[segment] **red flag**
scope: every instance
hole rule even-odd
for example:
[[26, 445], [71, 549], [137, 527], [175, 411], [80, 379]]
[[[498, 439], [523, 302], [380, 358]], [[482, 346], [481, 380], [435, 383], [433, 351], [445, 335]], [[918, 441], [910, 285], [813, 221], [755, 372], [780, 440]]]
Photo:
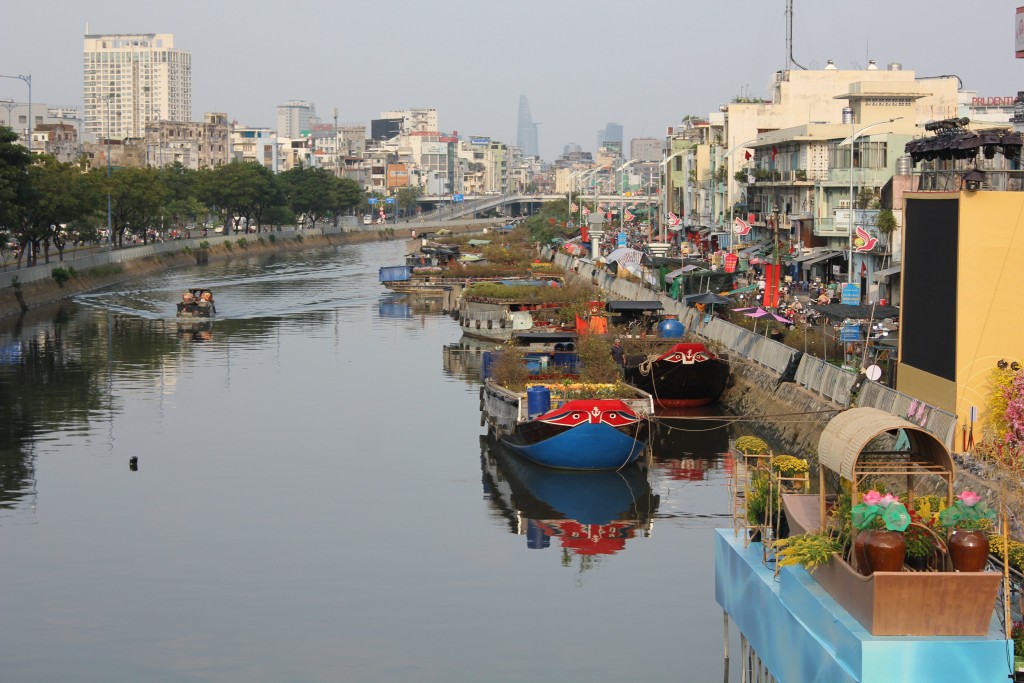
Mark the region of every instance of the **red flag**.
[[750, 160], [752, 157], [752, 155], [748, 149], [746, 152], [745, 150], [744, 156], [745, 160]]
[[774, 161], [778, 153], [777, 147], [773, 145], [771, 155], [771, 160]]

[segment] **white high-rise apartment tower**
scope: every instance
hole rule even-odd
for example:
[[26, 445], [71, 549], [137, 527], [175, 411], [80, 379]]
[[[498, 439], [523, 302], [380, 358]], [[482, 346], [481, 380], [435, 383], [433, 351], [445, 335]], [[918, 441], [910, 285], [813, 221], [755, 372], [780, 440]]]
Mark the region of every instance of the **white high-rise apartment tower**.
[[185, 122], [192, 120], [192, 105], [191, 52], [173, 48], [173, 34], [86, 34], [84, 38], [83, 81], [83, 96], [84, 108], [83, 133], [96, 139], [105, 138], [109, 129], [110, 139], [144, 138], [146, 122], [159, 120]]
[[277, 134], [279, 138], [297, 138], [302, 136], [304, 132], [308, 133], [314, 124], [320, 122], [316, 115], [314, 102], [291, 100], [287, 104], [277, 105]]

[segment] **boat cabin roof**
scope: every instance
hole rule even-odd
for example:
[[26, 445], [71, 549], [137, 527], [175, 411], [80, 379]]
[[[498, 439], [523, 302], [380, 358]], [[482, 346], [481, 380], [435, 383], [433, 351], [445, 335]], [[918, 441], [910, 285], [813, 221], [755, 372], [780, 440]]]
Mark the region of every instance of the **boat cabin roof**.
[[605, 310], [609, 312], [635, 312], [660, 311], [664, 310], [664, 305], [658, 300], [642, 301], [614, 300], [616, 301], [608, 301], [605, 306]]
[[523, 332], [512, 332], [512, 338], [518, 346], [526, 346], [532, 343], [546, 343], [573, 342], [577, 341], [578, 335], [574, 332], [534, 332], [527, 331]]

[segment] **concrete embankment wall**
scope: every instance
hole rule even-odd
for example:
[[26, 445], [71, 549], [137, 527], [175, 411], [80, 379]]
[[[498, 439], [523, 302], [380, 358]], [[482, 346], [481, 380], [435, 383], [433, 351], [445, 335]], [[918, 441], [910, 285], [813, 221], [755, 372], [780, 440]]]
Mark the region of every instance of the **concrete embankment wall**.
[[678, 315], [688, 333], [706, 343], [717, 353], [728, 355], [732, 365], [732, 383], [721, 399], [721, 404], [733, 414], [751, 416], [752, 425], [780, 451], [816, 459], [819, 436], [831, 416], [850, 407], [874, 407], [911, 421], [933, 433], [952, 449], [957, 422], [955, 416], [860, 376], [718, 318], [707, 316], [639, 283], [620, 278], [589, 262], [566, 255], [548, 253], [557, 264], [600, 287], [614, 297], [632, 300], [659, 300], [667, 313]]
[[[444, 228], [456, 233], [468, 233], [506, 224], [506, 219], [467, 219], [456, 222], [402, 223], [351, 228], [329, 227], [300, 230], [290, 229], [277, 231], [269, 229], [259, 233], [208, 236], [131, 246], [123, 249], [112, 249], [108, 246], [65, 251], [65, 258], [60, 262], [56, 249], [50, 249], [50, 262], [26, 268], [13, 268], [8, 264], [0, 274], [0, 318], [18, 315], [23, 311], [56, 302], [74, 295], [112, 285], [125, 280], [169, 268], [196, 264], [196, 253], [205, 252], [207, 258], [217, 260], [264, 252], [300, 249], [338, 243], [357, 243], [410, 237], [412, 232], [422, 233]], [[52, 275], [57, 267], [75, 273], [65, 282], [59, 285]], [[245, 247], [238, 246], [243, 238]]]

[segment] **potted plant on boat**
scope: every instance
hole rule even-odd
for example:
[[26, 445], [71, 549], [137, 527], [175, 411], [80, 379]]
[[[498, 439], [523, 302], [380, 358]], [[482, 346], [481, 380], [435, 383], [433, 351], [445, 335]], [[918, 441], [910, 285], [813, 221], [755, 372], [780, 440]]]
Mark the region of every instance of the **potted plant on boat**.
[[963, 572], [978, 572], [983, 571], [988, 560], [989, 544], [987, 532], [996, 522], [996, 512], [982, 500], [978, 494], [968, 489], [957, 495], [957, 500], [948, 508], [939, 514], [939, 523], [951, 531], [948, 541], [950, 557], [955, 570]]
[[933, 529], [934, 523], [934, 518], [925, 518], [915, 510], [910, 512], [911, 522], [903, 533], [906, 544], [906, 564], [915, 570], [924, 571], [932, 567], [932, 560], [935, 554], [936, 550], [945, 551], [945, 545]]
[[862, 501], [851, 509], [851, 523], [859, 532], [854, 540], [854, 554], [859, 569], [865, 576], [877, 571], [897, 572], [902, 571], [906, 550], [906, 541], [902, 533], [910, 523], [910, 516], [905, 506], [892, 494], [882, 494], [875, 490], [870, 490], [862, 497]]

